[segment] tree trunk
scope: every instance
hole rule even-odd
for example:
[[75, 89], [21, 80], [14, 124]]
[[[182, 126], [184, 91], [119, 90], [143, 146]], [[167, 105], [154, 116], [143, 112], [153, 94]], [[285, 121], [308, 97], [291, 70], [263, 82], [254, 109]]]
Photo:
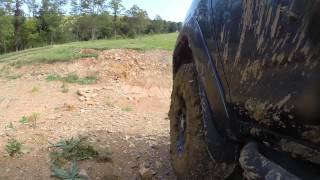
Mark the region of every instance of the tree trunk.
[[50, 44], [52, 47], [53, 43], [53, 33], [50, 33]]
[[5, 40], [3, 40], [4, 52], [5, 54], [7, 51], [6, 44]]
[[92, 27], [91, 32], [91, 40], [95, 40], [95, 27]]
[[16, 51], [18, 51], [20, 50], [22, 45], [21, 42], [21, 33], [23, 20], [21, 7], [22, 5], [22, 4], [21, 0], [16, 0], [15, 6], [14, 19], [14, 31], [15, 45]]
[[114, 13], [114, 18], [113, 22], [114, 26], [114, 36], [116, 40], [117, 38], [117, 26], [116, 25], [117, 15], [118, 14]]
[[81, 27], [77, 26], [77, 41], [81, 40], [80, 39], [80, 28]]

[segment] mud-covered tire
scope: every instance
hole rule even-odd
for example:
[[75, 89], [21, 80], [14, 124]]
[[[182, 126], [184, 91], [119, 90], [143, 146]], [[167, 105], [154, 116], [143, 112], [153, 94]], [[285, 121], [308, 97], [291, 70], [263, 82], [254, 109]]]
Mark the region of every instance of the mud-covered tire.
[[[205, 140], [201, 103], [197, 78], [197, 73], [194, 64], [184, 64], [179, 69], [175, 77], [174, 81], [169, 114], [170, 122], [170, 137], [171, 141], [170, 150], [172, 165], [177, 175], [178, 179], [202, 179], [206, 176], [209, 157]], [[180, 141], [182, 136], [184, 138], [184, 142]], [[180, 131], [184, 130], [183, 135]]]

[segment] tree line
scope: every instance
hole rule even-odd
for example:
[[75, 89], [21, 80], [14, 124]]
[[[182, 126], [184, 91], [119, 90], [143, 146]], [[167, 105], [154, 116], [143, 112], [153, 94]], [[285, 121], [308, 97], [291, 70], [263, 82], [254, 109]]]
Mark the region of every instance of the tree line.
[[152, 21], [148, 16], [147, 12], [134, 4], [131, 8], [127, 9], [122, 5], [122, 0], [30, 0], [0, 0], [0, 54], [30, 48], [69, 42], [76, 41], [81, 41], [101, 39], [120, 38], [133, 38], [144, 34], [165, 33], [175, 32], [180, 29], [181, 23], [172, 22], [163, 20], [158, 14]]

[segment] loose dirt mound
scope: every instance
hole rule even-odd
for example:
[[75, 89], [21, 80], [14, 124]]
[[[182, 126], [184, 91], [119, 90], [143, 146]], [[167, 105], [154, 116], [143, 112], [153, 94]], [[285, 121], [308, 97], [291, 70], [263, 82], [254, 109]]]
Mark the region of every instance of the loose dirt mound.
[[[171, 52], [156, 50], [146, 52], [120, 49], [103, 51], [99, 51], [86, 49], [81, 51], [82, 54], [95, 55], [97, 58], [86, 58], [66, 63], [24, 66], [18, 69], [2, 64], [0, 69], [4, 70], [0, 79], [0, 128], [0, 179], [49, 179], [51, 174], [49, 152], [47, 148], [51, 145], [47, 142], [55, 143], [60, 140], [80, 135], [89, 137], [89, 141], [96, 146], [102, 146], [110, 148], [112, 152], [112, 162], [97, 162], [93, 160], [81, 161], [78, 166], [92, 179], [134, 179], [141, 174], [145, 177], [150, 176], [156, 179], [174, 179], [169, 160], [169, 123], [167, 116], [170, 100], [171, 82]], [[16, 139], [29, 149], [22, 156], [10, 157], [5, 149], [9, 139]], [[35, 116], [36, 113], [35, 123], [31, 125], [31, 122], [23, 123], [23, 117]]]

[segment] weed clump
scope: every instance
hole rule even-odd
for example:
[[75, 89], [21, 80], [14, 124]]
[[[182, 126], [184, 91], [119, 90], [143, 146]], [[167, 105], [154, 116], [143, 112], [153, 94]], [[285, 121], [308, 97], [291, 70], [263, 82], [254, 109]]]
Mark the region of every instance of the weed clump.
[[71, 73], [65, 76], [61, 76], [56, 74], [48, 75], [46, 79], [48, 82], [55, 81], [61, 81], [65, 83], [76, 84], [85, 85], [89, 84], [93, 84], [97, 82], [98, 78], [95, 76], [91, 76], [79, 77], [78, 75], [74, 73]]
[[[83, 160], [90, 159], [99, 158], [99, 157], [101, 153], [92, 146], [88, 144], [87, 139], [86, 137], [73, 138], [73, 137], [69, 139], [63, 139], [61, 140], [57, 143], [52, 145], [53, 150], [50, 154], [50, 157], [53, 163], [59, 163], [64, 162], [70, 160]], [[111, 151], [109, 155], [109, 159], [111, 155]]]
[[28, 117], [24, 116], [20, 119], [20, 123], [23, 124], [28, 124], [29, 120]]
[[[62, 139], [57, 143], [52, 145], [51, 148], [53, 148], [49, 155], [51, 160], [52, 166], [51, 164], [51, 169], [53, 176], [58, 178], [65, 179], [76, 179], [81, 178], [79, 175], [79, 169], [76, 163], [78, 161], [90, 159], [95, 159], [107, 161], [111, 161], [111, 152], [107, 150], [97, 150], [92, 146], [88, 144], [86, 137], [81, 137], [73, 138], [68, 139]], [[69, 161], [73, 161], [71, 168], [69, 170], [65, 170], [64, 165]]]
[[93, 147], [88, 145], [84, 143], [86, 140], [86, 138], [73, 138], [65, 140], [64, 139], [60, 140], [57, 144], [51, 146], [55, 148], [55, 151], [50, 153], [52, 154], [50, 155], [53, 160], [61, 160], [61, 158], [68, 160], [81, 160], [90, 159], [96, 157], [98, 153], [93, 149]]
[[38, 113], [33, 113], [29, 116], [24, 116], [20, 119], [20, 123], [23, 124], [28, 124], [33, 127], [36, 127], [38, 119], [39, 119], [40, 114]]
[[52, 171], [52, 176], [58, 178], [63, 179], [74, 180], [78, 180], [82, 179], [79, 174], [79, 167], [76, 162], [77, 161], [74, 161], [71, 166], [69, 170], [65, 170], [65, 169], [59, 166], [55, 165], [53, 165], [51, 169]]
[[7, 146], [6, 144], [6, 150], [10, 156], [13, 156], [17, 154], [21, 154], [22, 145], [23, 144], [19, 142], [15, 139], [10, 139], [8, 142]]

